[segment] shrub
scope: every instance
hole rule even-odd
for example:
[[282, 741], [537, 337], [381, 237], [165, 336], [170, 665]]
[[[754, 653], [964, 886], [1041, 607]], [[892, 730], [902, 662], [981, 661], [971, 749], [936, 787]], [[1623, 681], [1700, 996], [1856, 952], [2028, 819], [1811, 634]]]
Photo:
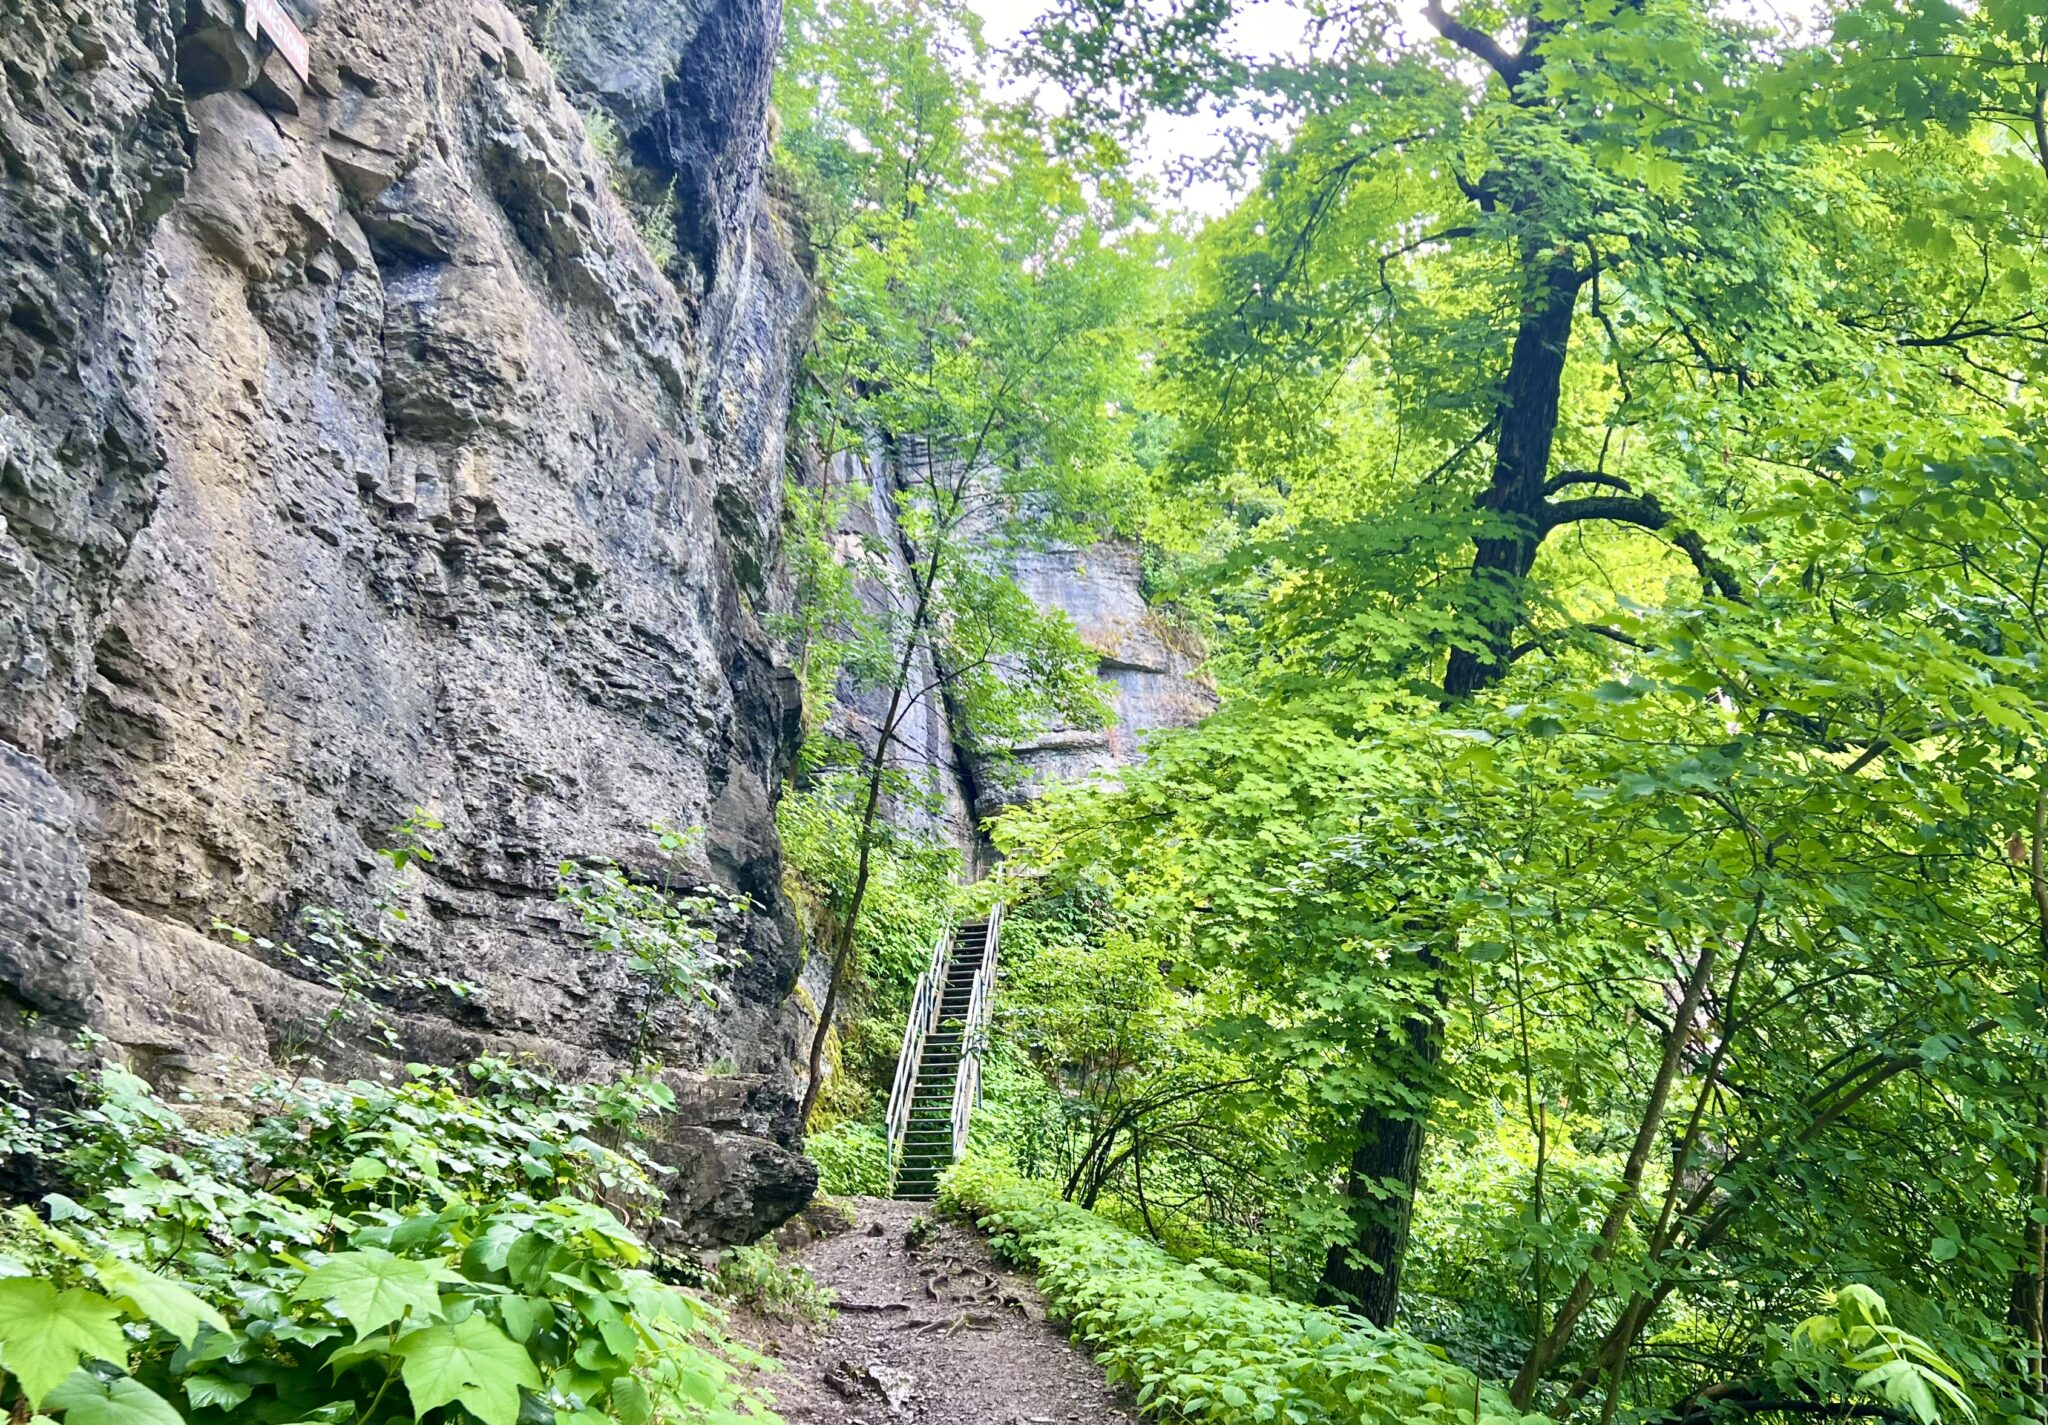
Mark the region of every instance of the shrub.
[[766, 1317], [822, 1323], [834, 1316], [835, 1293], [818, 1283], [802, 1267], [784, 1264], [773, 1249], [759, 1244], [730, 1249], [720, 1256], [712, 1281], [713, 1290], [724, 1298], [747, 1305]]
[[138, 1078], [110, 1069], [87, 1083], [93, 1106], [55, 1125], [56, 1161], [74, 1195], [50, 1194], [47, 1222], [22, 1207], [0, 1217], [0, 1399], [12, 1400], [14, 1419], [61, 1410], [70, 1425], [214, 1425], [228, 1418], [321, 1425], [586, 1425], [765, 1420], [754, 1397], [735, 1383], [728, 1363], [742, 1356], [719, 1337], [713, 1308], [652, 1275], [650, 1252], [596, 1195], [644, 1199], [649, 1186], [636, 1155], [595, 1141], [607, 1114], [632, 1114], [638, 1090], [570, 1089], [501, 1065], [482, 1068], [483, 1094], [457, 1095], [452, 1074], [430, 1073], [402, 1086], [271, 1085], [256, 1099], [254, 1121], [242, 1128], [205, 1128], [158, 1100]]
[[805, 1151], [819, 1164], [821, 1190], [834, 1195], [887, 1196], [888, 1188], [887, 1141], [881, 1128], [869, 1123], [845, 1121], [806, 1136]]
[[713, 977], [733, 962], [720, 949], [712, 922], [720, 910], [735, 903], [725, 893], [707, 889], [684, 895], [675, 887], [683, 855], [700, 835], [693, 829], [681, 832], [657, 822], [649, 828], [656, 838], [655, 853], [665, 867], [658, 884], [637, 879], [612, 861], [601, 859], [585, 864], [565, 860], [558, 867], [558, 902], [575, 909], [598, 951], [625, 955], [628, 967], [647, 987], [636, 1019], [634, 1053], [637, 1060], [650, 1063], [656, 1011], [666, 1003], [691, 999], [714, 1005]]
[[971, 1159], [947, 1174], [940, 1191], [943, 1205], [972, 1215], [993, 1232], [997, 1252], [1033, 1271], [1054, 1310], [1103, 1362], [1112, 1381], [1129, 1381], [1141, 1407], [1164, 1418], [1238, 1425], [1260, 1423], [1401, 1425], [1403, 1421], [1510, 1422], [1543, 1420], [1517, 1412], [1503, 1394], [1404, 1333], [1378, 1330], [1357, 1319], [1272, 1296], [1229, 1290], [1204, 1273], [1096, 1216]]

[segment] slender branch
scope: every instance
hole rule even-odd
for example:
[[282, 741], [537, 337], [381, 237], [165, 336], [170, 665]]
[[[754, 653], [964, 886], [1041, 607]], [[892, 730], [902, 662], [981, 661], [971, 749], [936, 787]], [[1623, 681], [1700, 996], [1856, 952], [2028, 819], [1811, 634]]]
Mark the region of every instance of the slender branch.
[[[1586, 623], [1572, 626], [1560, 631], [1561, 635], [1584, 634], [1597, 636], [1639, 651], [1647, 651], [1648, 646], [1620, 630], [1608, 625]], [[1508, 660], [1511, 664], [1532, 652], [1539, 651], [1549, 652], [1549, 641], [1544, 638], [1533, 638], [1510, 650]]]
[[[1666, 1107], [1716, 964], [1718, 948], [1713, 934], [1705, 935], [1664, 1039], [1660, 1064], [1652, 1081], [1629, 1155], [1584, 1269], [1560, 1306], [1549, 1332], [1533, 1344], [1509, 1392], [1517, 1406], [1526, 1409], [1544, 1373], [1569, 1345], [1579, 1319], [1595, 1297], [1600, 1269], [1611, 1253], [1641, 1196], [1642, 1179], [1663, 1124]], [[1745, 956], [1761, 922], [1762, 891], [1760, 887], [1742, 943]]]
[[1622, 478], [1596, 471], [1567, 470], [1552, 478], [1542, 486], [1541, 493], [1546, 499], [1569, 487], [1576, 485], [1594, 485], [1603, 486], [1627, 494], [1634, 494], [1631, 484]]
[[1477, 236], [1477, 228], [1471, 225], [1458, 225], [1426, 234], [1378, 255], [1379, 282], [1382, 290], [1389, 290], [1386, 275], [1387, 268], [1396, 259], [1433, 244]]
[[[1541, 525], [1545, 532], [1567, 523], [1588, 520], [1608, 520], [1631, 524], [1653, 532], [1665, 532], [1674, 518], [1652, 494], [1636, 495], [1591, 496], [1544, 505]], [[1733, 570], [1712, 555], [1697, 532], [1681, 526], [1665, 534], [1670, 543], [1687, 555], [1704, 580], [1725, 598], [1738, 602], [1744, 601], [1741, 586]]]
[[2032, 126], [2036, 149], [2044, 175], [2048, 175], [2048, 83], [2044, 83], [2037, 88], [2032, 118]]

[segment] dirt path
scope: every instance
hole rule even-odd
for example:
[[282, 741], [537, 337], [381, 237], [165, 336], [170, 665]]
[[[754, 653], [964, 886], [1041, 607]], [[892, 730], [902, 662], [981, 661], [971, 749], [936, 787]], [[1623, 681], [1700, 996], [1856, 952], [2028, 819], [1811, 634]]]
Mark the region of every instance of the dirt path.
[[[802, 1249], [792, 1258], [839, 1295], [839, 1314], [824, 1328], [751, 1320], [741, 1327], [757, 1346], [779, 1359], [784, 1370], [766, 1380], [788, 1425], [1068, 1425], [1076, 1422], [1132, 1423], [1137, 1418], [1091, 1360], [1046, 1321], [1042, 1301], [1027, 1280], [998, 1266], [980, 1235], [935, 1213], [929, 1205], [872, 1199], [849, 1199], [858, 1216], [855, 1227]], [[911, 1225], [922, 1216], [926, 1224], [911, 1244]]]

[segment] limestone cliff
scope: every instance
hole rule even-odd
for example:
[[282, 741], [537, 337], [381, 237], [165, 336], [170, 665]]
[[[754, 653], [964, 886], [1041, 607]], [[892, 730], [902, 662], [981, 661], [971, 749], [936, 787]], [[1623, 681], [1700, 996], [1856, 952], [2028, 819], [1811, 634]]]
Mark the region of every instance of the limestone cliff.
[[[374, 993], [405, 1057], [457, 1063], [482, 1052], [536, 1054], [579, 1076], [618, 1069], [649, 1020], [683, 1107], [657, 1152], [678, 1169], [667, 1209], [680, 1242], [754, 1237], [803, 1204], [816, 1178], [798, 1143], [794, 1110], [811, 1018], [772, 814], [800, 725], [795, 679], [776, 663], [762, 615], [788, 606], [777, 545], [792, 371], [809, 323], [810, 288], [764, 182], [777, 0], [285, 0], [311, 41], [309, 81], [243, 30], [243, 0], [14, 0], [0, 11], [0, 1074], [32, 1099], [61, 1097], [88, 1029], [163, 1087], [234, 1085], [272, 1068], [336, 1000], [315, 969], [220, 935], [217, 920], [276, 934], [313, 906], [336, 906], [393, 936], [406, 970]], [[1099, 653], [1121, 718], [1108, 732], [1053, 732], [1018, 750], [1022, 784], [961, 753], [941, 694], [920, 698], [898, 745], [938, 797], [935, 827], [975, 857], [977, 820], [1031, 781], [1114, 766], [1145, 730], [1199, 717], [1208, 697], [1141, 602], [1134, 556], [1106, 548], [1035, 555], [1015, 571], [1035, 597], [1070, 614]], [[653, 821], [703, 830], [685, 879], [735, 894], [717, 929], [732, 958], [712, 1007], [650, 999], [646, 982], [596, 950], [555, 897], [559, 861], [607, 859], [650, 872]], [[444, 823], [399, 921], [370, 914], [391, 830], [419, 806]], [[886, 476], [851, 520], [881, 548], [901, 550]], [[373, 1070], [389, 1047], [346, 1034], [326, 1052], [333, 1071]], [[836, 724], [856, 737], [879, 712], [849, 689]]]
[[[665, 1153], [682, 1168], [669, 1205], [689, 1241], [739, 1240], [773, 1224], [810, 1194], [812, 1169], [793, 1149], [799, 947], [783, 896], [771, 808], [798, 710], [756, 617], [771, 578], [788, 384], [809, 294], [761, 186], [777, 0], [558, 0], [517, 16], [497, 0], [298, 0], [313, 54], [309, 84], [242, 31], [238, 0], [12, 0], [0, 20], [0, 1074], [43, 1096], [58, 1092], [89, 1026], [160, 1080], [231, 1078], [261, 1065], [331, 993], [294, 968], [210, 935], [214, 918], [270, 929], [311, 903], [362, 909], [388, 829], [420, 805], [447, 823], [401, 936], [411, 962], [476, 987], [465, 1001], [402, 994], [388, 1009], [408, 1055], [449, 1060], [487, 1049], [539, 1053], [581, 1073], [619, 1061], [641, 987], [576, 934], [552, 896], [562, 857], [645, 862], [652, 819], [705, 830], [695, 874], [746, 899], [724, 931], [744, 953], [713, 1010], [662, 1010], [663, 1050], [685, 1073], [687, 1112]], [[567, 94], [608, 112], [630, 155], [673, 200], [674, 256], [656, 268]]]
[[[1084, 781], [1142, 757], [1144, 738], [1151, 732], [1193, 726], [1216, 707], [1216, 694], [1200, 671], [1202, 652], [1170, 626], [1144, 598], [1139, 551], [1130, 543], [1113, 540], [1089, 546], [1030, 549], [1008, 557], [1008, 573], [1039, 608], [1066, 616], [1094, 655], [1110, 718], [1102, 728], [1047, 727], [1017, 746], [979, 749], [958, 734], [930, 648], [915, 649], [908, 686], [918, 691], [900, 718], [890, 751], [891, 764], [921, 793], [922, 806], [906, 798], [892, 808], [892, 819], [955, 845], [972, 875], [988, 869], [994, 855], [981, 833], [986, 820], [1050, 783]], [[805, 485], [857, 492], [841, 516], [837, 542], [873, 566], [860, 592], [873, 606], [909, 586], [908, 552], [897, 527], [895, 499], [902, 483], [880, 442], [865, 458], [842, 450], [828, 467], [812, 456], [802, 463]], [[843, 681], [825, 730], [873, 750], [886, 712], [887, 691]]]
[[1083, 548], [1057, 547], [1026, 553], [1011, 571], [1019, 586], [1041, 607], [1063, 611], [1094, 654], [1112, 719], [1104, 728], [1053, 728], [1012, 751], [1015, 773], [1006, 778], [984, 777], [977, 812], [984, 817], [1039, 786], [1109, 774], [1140, 756], [1147, 733], [1195, 725], [1217, 707], [1216, 694], [1199, 671], [1203, 653], [1187, 636], [1174, 629], [1145, 599], [1139, 550], [1127, 542], [1109, 541]]

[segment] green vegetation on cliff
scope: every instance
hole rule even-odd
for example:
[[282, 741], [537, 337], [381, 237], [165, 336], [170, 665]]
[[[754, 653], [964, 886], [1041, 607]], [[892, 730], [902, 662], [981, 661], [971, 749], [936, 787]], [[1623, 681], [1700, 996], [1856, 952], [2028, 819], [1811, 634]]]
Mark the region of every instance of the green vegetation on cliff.
[[910, 943], [873, 918], [884, 882], [957, 847], [942, 831], [916, 831], [944, 814], [930, 722], [994, 780], [1010, 747], [1049, 726], [1087, 727], [1103, 720], [1093, 654], [1062, 615], [1036, 606], [1011, 576], [1017, 554], [1063, 541], [1086, 543], [1130, 522], [1138, 484], [1131, 476], [1132, 395], [1140, 381], [1137, 334], [1155, 282], [1160, 243], [1121, 173], [1047, 150], [1032, 106], [998, 101], [982, 88], [977, 28], [960, 6], [855, 5], [793, 5], [779, 86], [781, 161], [816, 253], [821, 309], [797, 422], [806, 441], [787, 497], [797, 608], [788, 621], [812, 716], [811, 736], [784, 822], [800, 850], [794, 861], [812, 906], [813, 943], [831, 966], [810, 1053], [804, 1117], [812, 1123], [842, 1005], [869, 984], [864, 962], [900, 958]]

